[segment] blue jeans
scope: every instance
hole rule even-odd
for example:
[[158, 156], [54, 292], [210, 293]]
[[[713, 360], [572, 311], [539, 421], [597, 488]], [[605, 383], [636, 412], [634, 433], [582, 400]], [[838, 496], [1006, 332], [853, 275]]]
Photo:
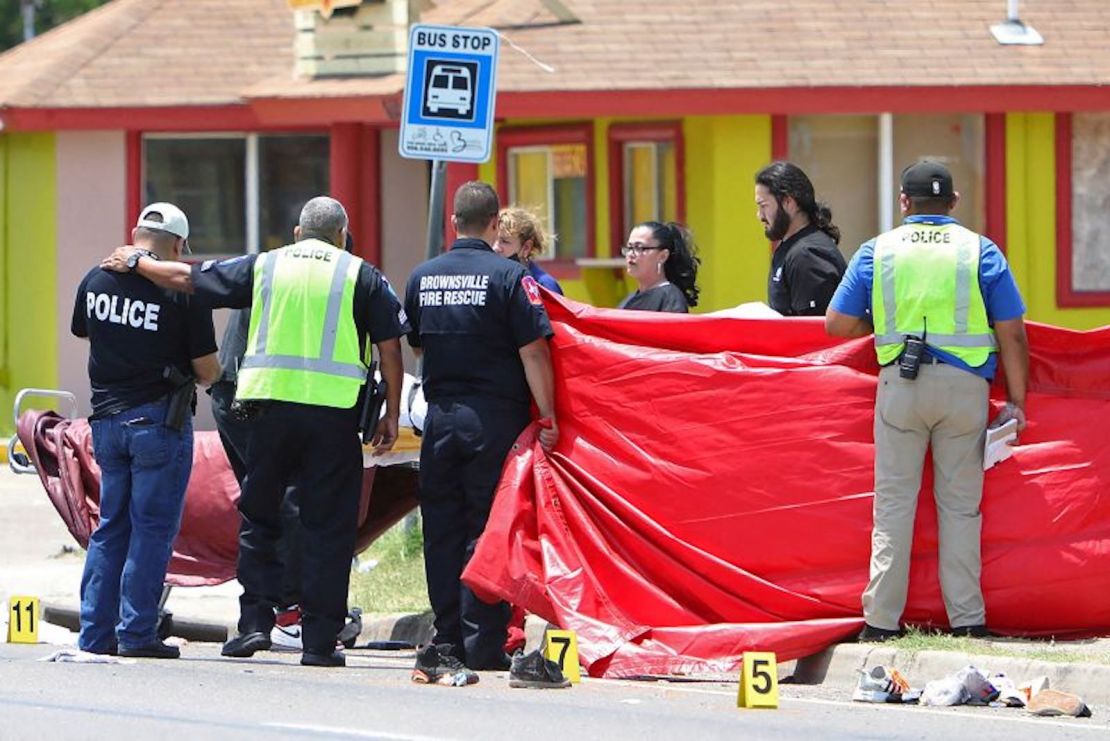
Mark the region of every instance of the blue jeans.
[[187, 484], [192, 466], [193, 434], [191, 417], [179, 432], [163, 426], [167, 408], [166, 398], [102, 419], [91, 420], [95, 457], [101, 469], [100, 522], [90, 539], [81, 585], [81, 624], [79, 648], [104, 654], [117, 646], [135, 648], [157, 642], [158, 606], [174, 541], [179, 529]]

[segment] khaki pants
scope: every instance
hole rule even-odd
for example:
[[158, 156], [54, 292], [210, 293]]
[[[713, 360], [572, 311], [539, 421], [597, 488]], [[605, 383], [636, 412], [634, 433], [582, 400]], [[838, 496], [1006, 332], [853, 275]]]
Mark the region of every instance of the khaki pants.
[[906, 601], [913, 529], [926, 450], [931, 444], [934, 464], [934, 490], [939, 522], [939, 575], [948, 618], [952, 627], [985, 624], [985, 608], [980, 585], [980, 507], [983, 480], [982, 449], [987, 421], [989, 384], [982, 378], [948, 364], [922, 364], [917, 380], [900, 379], [897, 365], [885, 367], [880, 372], [875, 415], [875, 497], [869, 584], [862, 597], [866, 623], [880, 629], [898, 629]]

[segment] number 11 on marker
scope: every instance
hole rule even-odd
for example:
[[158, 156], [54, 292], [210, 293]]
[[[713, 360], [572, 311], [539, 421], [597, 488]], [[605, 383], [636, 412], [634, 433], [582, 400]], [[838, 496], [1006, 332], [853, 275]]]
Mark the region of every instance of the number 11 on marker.
[[12, 596], [9, 603], [8, 638], [8, 643], [38, 643], [39, 602], [38, 598], [26, 596]]

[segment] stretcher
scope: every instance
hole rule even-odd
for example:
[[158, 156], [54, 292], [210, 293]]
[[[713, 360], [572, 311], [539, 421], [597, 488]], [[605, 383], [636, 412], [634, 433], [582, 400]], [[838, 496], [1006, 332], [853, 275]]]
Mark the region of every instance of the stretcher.
[[[77, 543], [84, 549], [99, 521], [100, 471], [93, 453], [91, 429], [87, 419], [77, 417], [78, 405], [75, 396], [67, 391], [29, 388], [21, 390], [15, 398], [13, 414], [17, 431], [9, 444], [9, 466], [16, 474], [37, 475], [51, 503]], [[167, 586], [205, 586], [223, 583], [235, 577], [239, 521], [237, 507], [239, 488], [216, 431], [194, 432], [194, 458], [180, 527], [165, 579]], [[417, 504], [417, 465], [419, 444], [410, 427], [402, 427], [397, 445], [388, 458], [377, 458], [364, 449], [364, 469], [359, 510], [355, 555], [366, 549], [372, 542], [413, 510]], [[62, 411], [31, 409], [30, 400], [51, 401]]]

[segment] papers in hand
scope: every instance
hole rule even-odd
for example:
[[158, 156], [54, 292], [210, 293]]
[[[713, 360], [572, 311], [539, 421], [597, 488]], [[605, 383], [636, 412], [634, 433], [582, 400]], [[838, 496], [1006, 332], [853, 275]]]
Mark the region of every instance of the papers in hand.
[[997, 463], [1010, 458], [1013, 452], [1013, 447], [1007, 443], [1017, 439], [1018, 420], [1011, 419], [1000, 425], [987, 429], [984, 447], [983, 464], [983, 469], [988, 470]]

